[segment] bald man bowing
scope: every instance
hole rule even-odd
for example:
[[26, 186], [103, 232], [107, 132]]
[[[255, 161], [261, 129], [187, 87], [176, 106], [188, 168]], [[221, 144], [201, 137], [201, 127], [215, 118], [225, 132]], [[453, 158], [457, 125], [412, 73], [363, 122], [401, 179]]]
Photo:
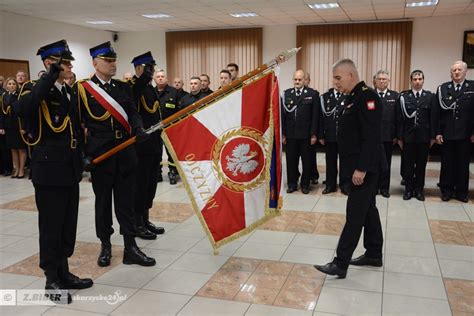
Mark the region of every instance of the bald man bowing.
[[[382, 266], [382, 249], [383, 241], [381, 224], [375, 200], [380, 170], [387, 168], [385, 157], [383, 152], [381, 127], [382, 121], [382, 105], [380, 97], [359, 78], [358, 72], [352, 60], [344, 59], [337, 62], [333, 67], [333, 81], [337, 90], [348, 95], [339, 120], [337, 140], [340, 152], [340, 162], [347, 177], [352, 179], [349, 190], [346, 208], [346, 222], [337, 247], [337, 254], [333, 261], [325, 265], [315, 265], [315, 268], [324, 273], [331, 275], [336, 275], [340, 278], [345, 278], [349, 264], [358, 265]], [[357, 246], [361, 233], [364, 227], [364, 246], [366, 250], [365, 254], [355, 259], [351, 260], [353, 253]]]

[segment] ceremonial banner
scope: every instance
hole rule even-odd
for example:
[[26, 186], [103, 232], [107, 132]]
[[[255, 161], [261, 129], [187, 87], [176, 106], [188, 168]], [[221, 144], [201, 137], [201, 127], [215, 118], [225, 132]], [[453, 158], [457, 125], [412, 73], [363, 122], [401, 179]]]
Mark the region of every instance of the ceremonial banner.
[[271, 72], [197, 110], [180, 121], [167, 127], [163, 131], [162, 136], [175, 162], [195, 210], [212, 244], [214, 249], [251, 231], [272, 217], [278, 215], [281, 204], [281, 145], [279, 94], [275, 74]]

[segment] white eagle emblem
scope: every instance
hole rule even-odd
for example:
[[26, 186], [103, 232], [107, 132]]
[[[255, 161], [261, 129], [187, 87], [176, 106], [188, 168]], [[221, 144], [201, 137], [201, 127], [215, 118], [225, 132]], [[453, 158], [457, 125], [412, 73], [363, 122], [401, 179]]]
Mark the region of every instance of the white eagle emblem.
[[226, 156], [227, 161], [228, 163], [226, 169], [232, 172], [233, 176], [237, 176], [239, 172], [243, 174], [248, 174], [254, 171], [257, 167], [259, 163], [255, 160], [251, 159], [257, 156], [257, 152], [253, 151], [249, 152], [250, 150], [250, 144], [239, 144], [234, 148], [232, 152], [232, 156]]

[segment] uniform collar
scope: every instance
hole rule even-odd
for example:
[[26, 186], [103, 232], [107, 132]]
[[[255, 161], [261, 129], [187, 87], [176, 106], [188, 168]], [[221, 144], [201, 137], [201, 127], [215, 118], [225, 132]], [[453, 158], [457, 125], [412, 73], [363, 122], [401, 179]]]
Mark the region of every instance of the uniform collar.
[[421, 96], [423, 92], [423, 89], [419, 89], [421, 90], [417, 91], [413, 89], [411, 90], [414, 96], [415, 96], [418, 91], [420, 96]]

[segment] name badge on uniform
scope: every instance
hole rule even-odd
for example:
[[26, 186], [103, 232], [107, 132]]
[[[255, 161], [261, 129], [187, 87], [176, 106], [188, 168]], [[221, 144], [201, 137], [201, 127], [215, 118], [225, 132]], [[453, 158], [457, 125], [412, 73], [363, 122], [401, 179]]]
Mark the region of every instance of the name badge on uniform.
[[308, 100], [312, 100], [312, 99], [311, 95], [310, 97], [306, 97], [303, 99]]
[[167, 103], [166, 102], [165, 107], [168, 108], [174, 109], [176, 106], [175, 104]]
[[367, 109], [370, 110], [374, 110], [376, 109], [375, 102], [374, 100], [369, 100], [368, 102], [367, 100], [366, 106], [367, 104]]

